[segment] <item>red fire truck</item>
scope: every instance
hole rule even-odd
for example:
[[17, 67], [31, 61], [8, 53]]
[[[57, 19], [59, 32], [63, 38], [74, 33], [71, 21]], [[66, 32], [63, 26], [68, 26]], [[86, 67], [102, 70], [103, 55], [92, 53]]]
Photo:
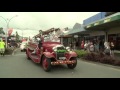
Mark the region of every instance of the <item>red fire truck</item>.
[[32, 41], [31, 39], [30, 42], [28, 44], [26, 51], [26, 55], [28, 59], [34, 61], [36, 63], [40, 63], [45, 71], [49, 71], [51, 70], [51, 66], [54, 65], [61, 65], [66, 64], [68, 68], [73, 69], [76, 67], [77, 63], [77, 54], [73, 51], [69, 48], [71, 47], [66, 47], [59, 42], [58, 42], [51, 40], [51, 36], [49, 35], [45, 35], [45, 32], [44, 32], [40, 30], [39, 34], [33, 37]]

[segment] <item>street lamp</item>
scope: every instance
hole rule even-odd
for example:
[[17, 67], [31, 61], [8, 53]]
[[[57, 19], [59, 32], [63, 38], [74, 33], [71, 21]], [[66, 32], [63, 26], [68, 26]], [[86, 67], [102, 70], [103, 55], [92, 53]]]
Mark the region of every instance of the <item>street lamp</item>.
[[9, 22], [14, 18], [18, 16], [19, 15], [17, 15], [13, 16], [13, 17], [9, 19], [5, 19], [4, 17], [0, 16], [2, 18], [5, 20], [7, 25], [6, 35], [5, 39], [6, 37], [6, 49], [7, 47], [7, 38], [9, 26]]

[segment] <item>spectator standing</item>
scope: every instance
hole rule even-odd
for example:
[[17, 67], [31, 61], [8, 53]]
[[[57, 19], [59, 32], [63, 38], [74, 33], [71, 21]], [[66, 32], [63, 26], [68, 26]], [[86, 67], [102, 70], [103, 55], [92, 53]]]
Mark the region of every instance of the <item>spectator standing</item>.
[[1, 38], [0, 43], [0, 54], [4, 56], [5, 50], [5, 43]]
[[88, 42], [85, 42], [84, 47], [85, 52], [86, 51], [88, 47]]
[[115, 46], [113, 42], [110, 43], [111, 54], [114, 55], [114, 52]]
[[100, 40], [99, 45], [99, 51], [101, 51], [101, 53], [104, 49], [104, 40]]
[[94, 45], [95, 49], [95, 52], [99, 52], [99, 43], [96, 41]]
[[111, 51], [114, 51], [114, 48], [115, 46], [113, 42], [111, 42], [110, 45]]
[[92, 41], [90, 44], [90, 52], [94, 52], [94, 46]]
[[90, 45], [91, 45], [90, 41], [88, 41], [87, 51], [90, 52]]
[[78, 49], [79, 44], [77, 40], [76, 43], [76, 49]]
[[105, 54], [110, 56], [111, 55], [111, 51], [110, 47], [109, 42], [105, 42], [104, 44], [105, 48], [104, 52]]
[[82, 41], [81, 44], [81, 49], [84, 49], [84, 41]]

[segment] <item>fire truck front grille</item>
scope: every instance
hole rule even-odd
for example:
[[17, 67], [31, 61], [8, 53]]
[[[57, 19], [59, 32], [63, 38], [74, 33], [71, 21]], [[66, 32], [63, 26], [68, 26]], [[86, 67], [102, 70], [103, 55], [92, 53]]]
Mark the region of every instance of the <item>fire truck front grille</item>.
[[56, 56], [57, 60], [61, 60], [65, 58], [65, 53], [56, 53]]

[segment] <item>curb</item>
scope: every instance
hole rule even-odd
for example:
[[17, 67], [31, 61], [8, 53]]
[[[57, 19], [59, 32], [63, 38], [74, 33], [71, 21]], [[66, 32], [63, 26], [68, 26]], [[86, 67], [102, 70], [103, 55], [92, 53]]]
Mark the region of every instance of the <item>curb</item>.
[[17, 48], [16, 48], [11, 55], [15, 55], [15, 52], [19, 49]]
[[79, 58], [77, 59], [83, 61], [90, 63], [101, 65], [113, 68], [120, 69], [120, 66], [116, 66], [108, 64], [101, 63], [99, 62], [89, 61]]

